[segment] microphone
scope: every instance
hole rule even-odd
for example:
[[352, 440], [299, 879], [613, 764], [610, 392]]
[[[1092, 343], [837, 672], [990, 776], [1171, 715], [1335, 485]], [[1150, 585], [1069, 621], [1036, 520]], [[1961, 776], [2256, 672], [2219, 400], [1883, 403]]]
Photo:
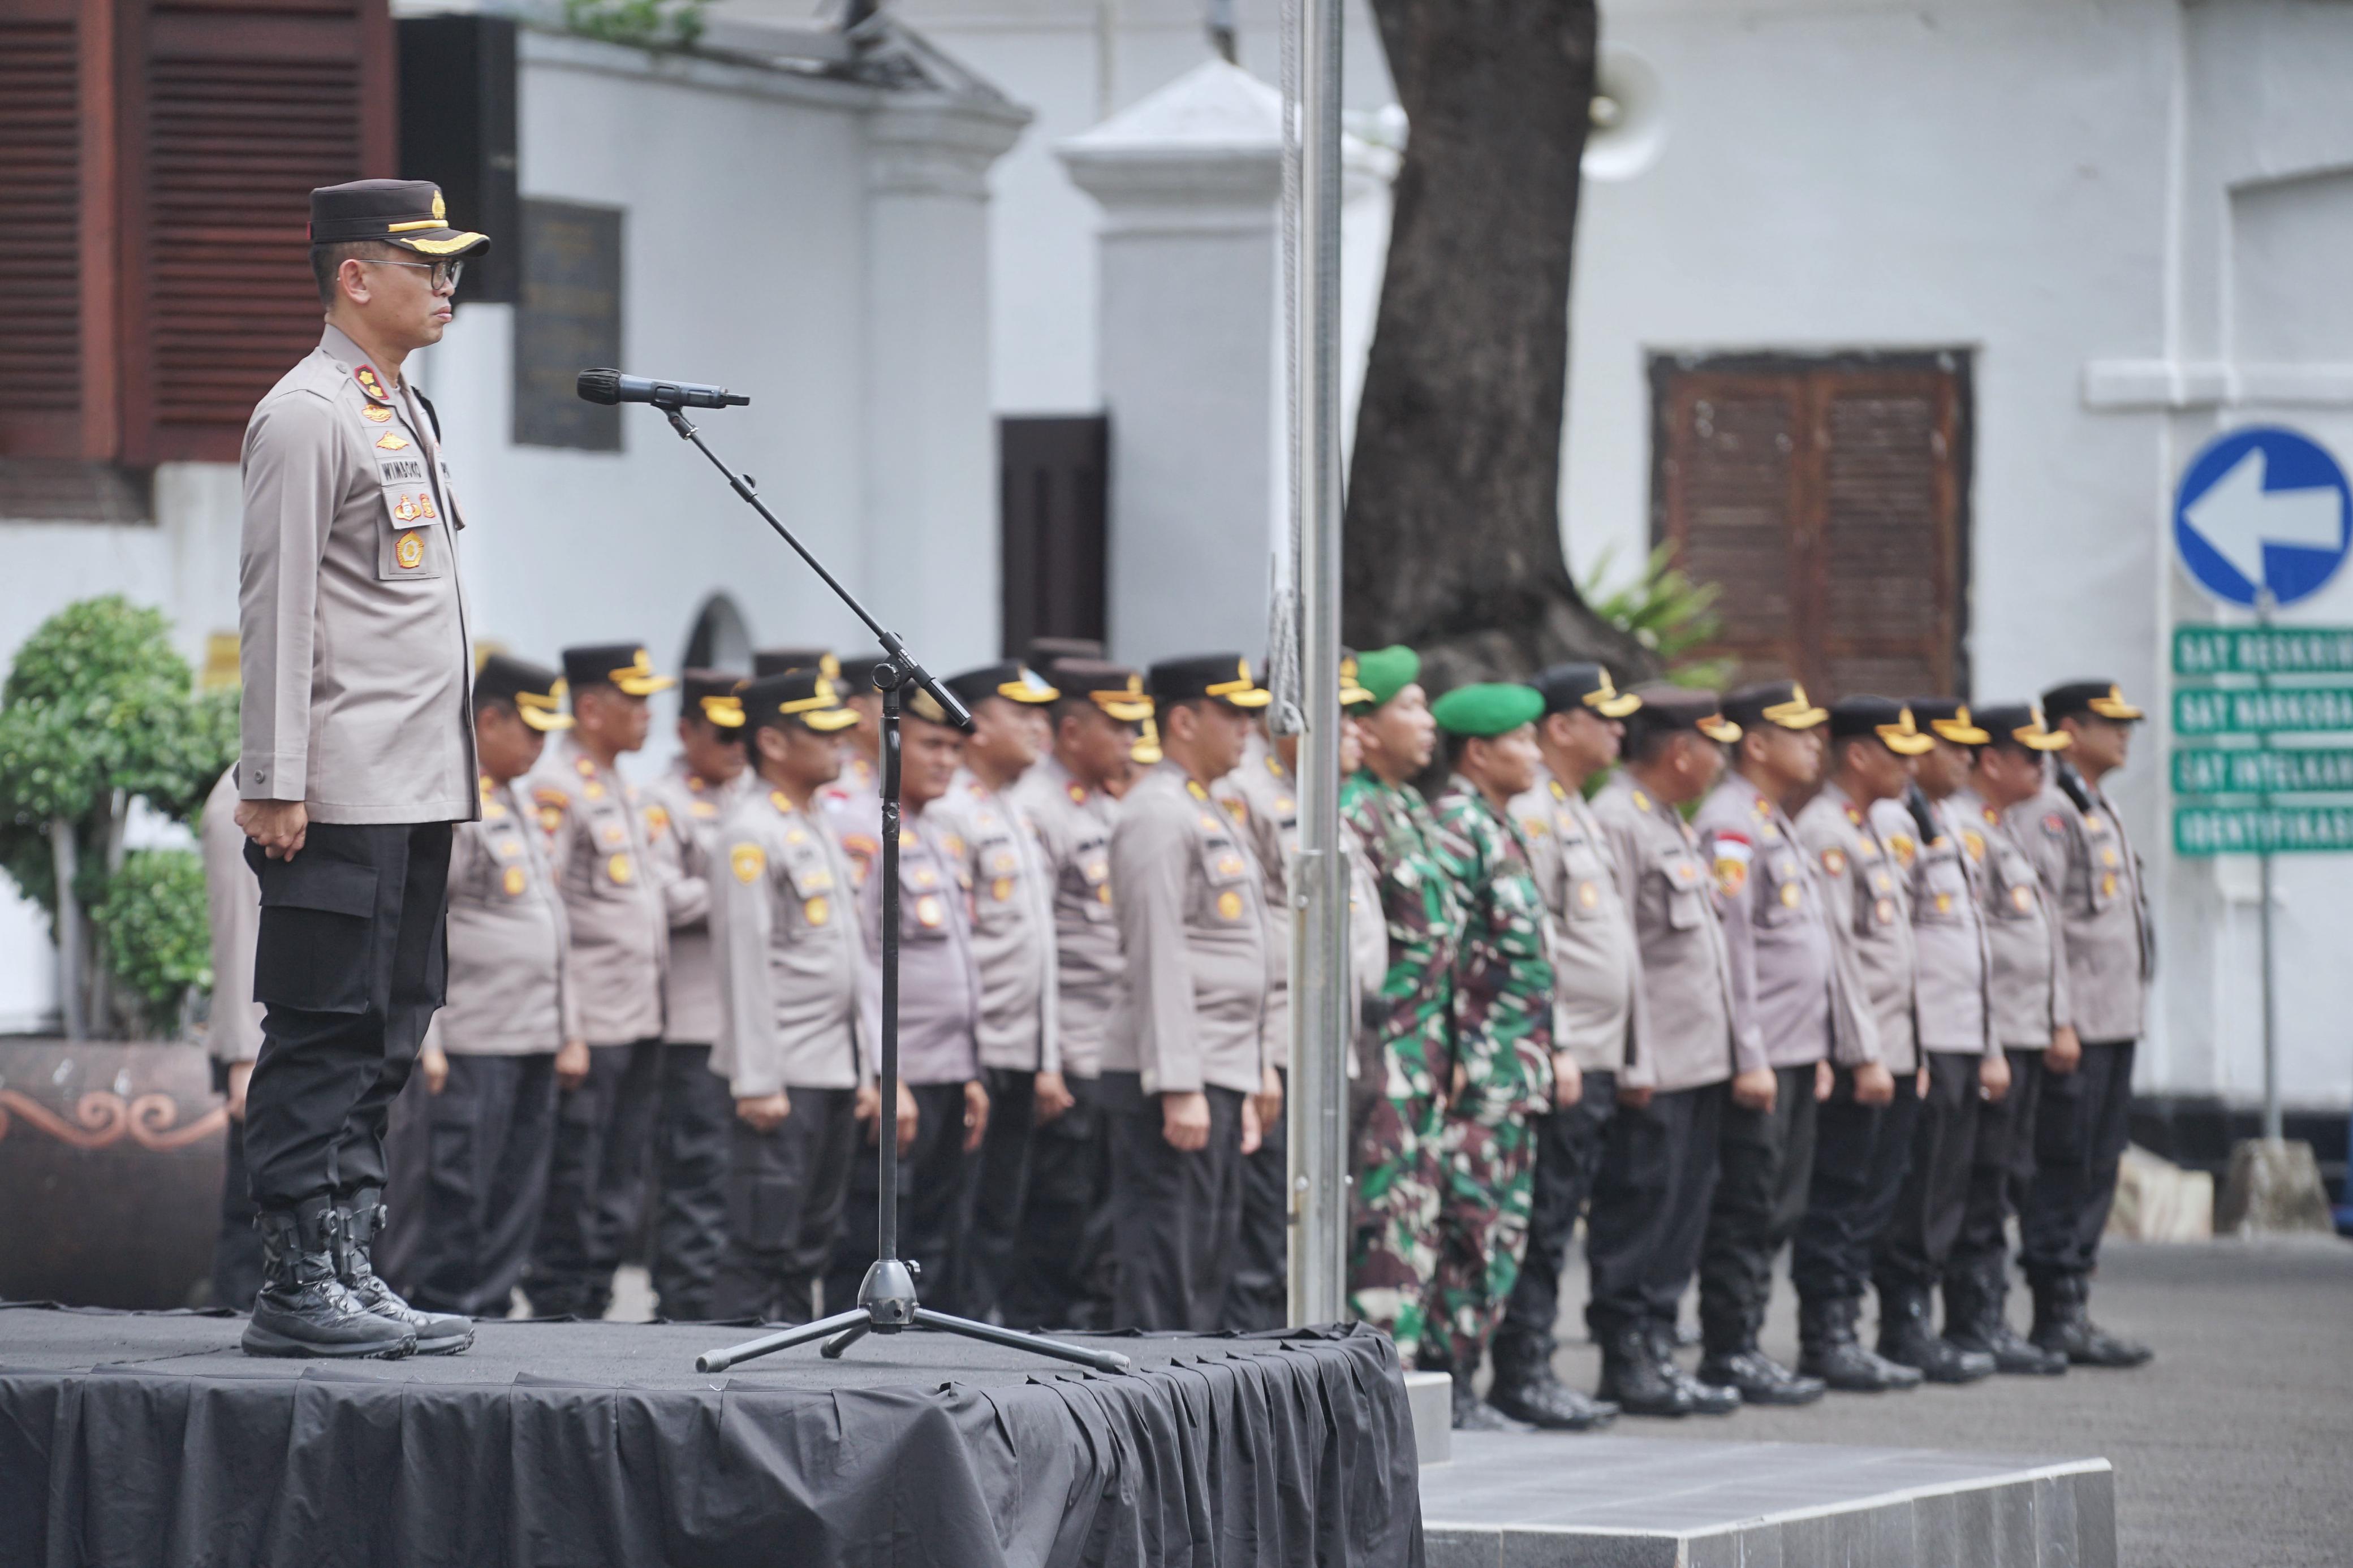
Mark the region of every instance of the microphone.
[[749, 405], [749, 396], [734, 394], [724, 388], [696, 384], [649, 379], [623, 374], [615, 368], [582, 369], [575, 384], [578, 397], [594, 404], [645, 403], [670, 410], [688, 406], [706, 408]]

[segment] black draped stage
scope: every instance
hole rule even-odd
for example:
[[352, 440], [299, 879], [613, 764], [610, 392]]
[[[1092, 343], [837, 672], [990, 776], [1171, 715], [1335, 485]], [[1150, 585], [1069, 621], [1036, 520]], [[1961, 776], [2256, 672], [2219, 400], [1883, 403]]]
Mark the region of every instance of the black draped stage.
[[804, 1347], [710, 1377], [692, 1373], [694, 1354], [748, 1336], [707, 1326], [492, 1321], [463, 1357], [349, 1363], [248, 1360], [237, 1352], [238, 1318], [0, 1307], [0, 1565], [12, 1568], [765, 1568], [807, 1565], [1274, 1564], [1420, 1565], [1422, 1540], [1411, 1422], [1392, 1343], [1361, 1326], [1222, 1338], [1116, 1337], [1138, 1370], [1115, 1378], [1051, 1366], [1014, 1352], [923, 1332], [866, 1340], [836, 1363]]

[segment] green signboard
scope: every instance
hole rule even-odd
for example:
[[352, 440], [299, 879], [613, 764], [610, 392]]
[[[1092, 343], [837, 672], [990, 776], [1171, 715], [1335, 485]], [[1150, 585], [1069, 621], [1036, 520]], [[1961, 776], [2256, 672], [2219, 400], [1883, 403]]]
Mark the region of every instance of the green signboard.
[[2353, 851], [2353, 806], [2256, 806], [2242, 807], [2177, 806], [2173, 817], [2176, 852], [2188, 856], [2295, 852]]
[[2353, 687], [2288, 689], [2177, 690], [2174, 699], [2174, 730], [2183, 735], [2251, 734], [2353, 731]]
[[2172, 647], [2173, 673], [2185, 676], [2353, 674], [2353, 627], [2221, 627], [2177, 626]]
[[2175, 791], [2186, 795], [2231, 795], [2353, 791], [2353, 750], [2331, 748], [2280, 749], [2185, 749], [2174, 752], [2172, 772]]

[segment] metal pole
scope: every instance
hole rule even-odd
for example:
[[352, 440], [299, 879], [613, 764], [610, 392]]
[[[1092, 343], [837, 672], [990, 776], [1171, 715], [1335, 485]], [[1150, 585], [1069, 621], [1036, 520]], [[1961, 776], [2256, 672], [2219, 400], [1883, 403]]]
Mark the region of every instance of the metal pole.
[[1292, 1077], [1287, 1113], [1292, 1186], [1289, 1310], [1293, 1322], [1331, 1322], [1345, 1317], [1348, 1228], [1346, 1064], [1356, 1021], [1347, 949], [1348, 876], [1339, 837], [1339, 640], [1342, 496], [1338, 380], [1342, 25], [1341, 0], [1306, 0], [1302, 5], [1302, 193], [1306, 211], [1298, 283], [1303, 395], [1292, 416], [1301, 423], [1303, 703], [1306, 723], [1300, 748], [1301, 850], [1293, 902]]
[[[2284, 1138], [2284, 1124], [2279, 1093], [2277, 1064], [2276, 994], [2274, 967], [2273, 856], [2267, 851], [2259, 854], [2260, 943], [2263, 1077], [2263, 1138], [2274, 1142]], [[2274, 598], [2266, 586], [2257, 588], [2257, 626], [2267, 630], [2272, 624]], [[2272, 797], [2267, 794], [2259, 798], [2266, 812], [2272, 805]], [[2258, 747], [2269, 749], [2270, 736], [2258, 736]], [[2260, 689], [2268, 689], [2269, 675], [2258, 676]]]

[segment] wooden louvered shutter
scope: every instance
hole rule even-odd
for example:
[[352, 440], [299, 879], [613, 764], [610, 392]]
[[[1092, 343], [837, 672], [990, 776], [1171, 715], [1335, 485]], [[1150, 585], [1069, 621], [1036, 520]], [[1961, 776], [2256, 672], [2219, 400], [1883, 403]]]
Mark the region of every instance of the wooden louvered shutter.
[[1706, 652], [1737, 660], [1734, 683], [1795, 677], [1815, 695], [1965, 693], [1966, 576], [1965, 541], [1967, 381], [1963, 356], [1938, 354], [1841, 362], [1747, 358], [1694, 366], [1665, 356], [1654, 361], [1654, 537], [1675, 545], [1677, 561], [1695, 580], [1720, 584], [1721, 634]]
[[109, 267], [107, 255], [111, 91], [110, 18], [101, 5], [86, 16], [80, 0], [13, 0], [0, 18], [0, 212], [7, 216], [0, 229], [0, 457], [103, 458], [113, 453]]
[[308, 192], [316, 186], [393, 174], [396, 156], [392, 30], [385, 0], [125, 0], [121, 28], [123, 457], [137, 464], [175, 459], [236, 460], [251, 407], [318, 341], [322, 314], [307, 256]]

